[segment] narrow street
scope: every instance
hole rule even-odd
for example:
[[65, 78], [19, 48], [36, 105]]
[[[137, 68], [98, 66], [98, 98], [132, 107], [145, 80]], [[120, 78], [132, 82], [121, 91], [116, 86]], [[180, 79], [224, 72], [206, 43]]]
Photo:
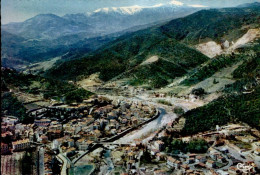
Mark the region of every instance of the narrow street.
[[40, 147], [39, 150], [39, 175], [44, 175], [45, 174], [44, 171], [44, 153], [45, 151], [43, 147]]

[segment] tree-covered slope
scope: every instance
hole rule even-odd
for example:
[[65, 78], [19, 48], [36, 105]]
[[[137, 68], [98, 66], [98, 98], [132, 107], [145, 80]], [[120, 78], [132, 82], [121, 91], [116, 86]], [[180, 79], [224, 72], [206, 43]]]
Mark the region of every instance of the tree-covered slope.
[[[125, 72], [126, 76], [121, 76], [129, 78], [132, 84], [141, 84], [138, 82], [151, 82], [153, 85], [159, 78], [164, 85], [173, 78], [183, 75], [193, 68], [209, 59], [195, 50], [188, 47], [183, 44], [196, 44], [202, 39], [208, 39], [221, 40], [230, 37], [234, 39], [241, 37], [249, 28], [253, 28], [259, 26], [259, 8], [237, 8], [217, 9], [203, 10], [183, 18], [176, 19], [162, 26], [143, 30], [122, 36], [93, 53], [78, 59], [60, 64], [58, 64], [46, 73], [47, 76], [55, 77], [61, 79], [72, 79], [74, 80], [83, 78], [97, 72], [100, 72], [100, 77], [104, 82], [116, 77]], [[137, 66], [152, 56], [158, 56], [160, 61], [147, 66]], [[166, 61], [170, 63], [166, 67], [161, 63]], [[180, 42], [185, 43], [180, 45]]]
[[259, 129], [260, 127], [260, 112], [259, 108], [260, 104], [260, 90], [259, 85], [252, 93], [246, 94], [235, 95], [235, 94], [222, 97], [202, 107], [189, 111], [183, 115], [186, 119], [186, 122], [183, 130], [182, 131], [183, 134], [192, 134], [213, 129], [218, 125], [223, 125], [229, 122], [236, 122], [241, 121], [249, 124], [250, 125]]
[[5, 92], [9, 92], [9, 89], [15, 89], [15, 91], [19, 91], [25, 93], [38, 95], [42, 95], [44, 99], [52, 99], [50, 98], [56, 99], [61, 101], [64, 99], [66, 103], [79, 102], [83, 100], [84, 98], [88, 98], [92, 93], [83, 89], [79, 88], [76, 86], [72, 84], [66, 82], [43, 77], [36, 75], [28, 74], [24, 74], [8, 68], [2, 68], [1, 73], [1, 87], [2, 87], [1, 91]]
[[222, 40], [226, 39], [234, 41], [240, 37], [247, 32], [248, 28], [255, 28], [259, 27], [260, 21], [260, 9], [259, 5], [254, 7], [242, 8], [231, 8], [217, 9], [203, 10], [193, 14], [186, 17], [173, 20], [167, 24], [160, 27], [162, 32], [170, 37], [174, 38], [179, 41], [182, 41], [189, 44], [196, 44], [205, 41], [212, 40], [220, 42]]
[[[151, 56], [156, 55], [163, 58], [168, 60], [173, 63], [174, 67], [171, 69], [182, 66], [185, 71], [177, 75], [183, 75], [188, 70], [202, 63], [208, 59], [207, 57], [197, 51], [177, 42], [176, 41], [161, 33], [157, 28], [152, 28], [154, 29], [144, 30], [131, 34], [121, 37], [107, 46], [100, 49], [94, 53], [83, 58], [64, 63], [56, 66], [49, 70], [46, 75], [63, 79], [73, 79], [80, 76], [87, 76], [91, 74], [96, 72], [100, 72], [100, 78], [105, 81], [109, 80], [115, 77], [124, 72], [132, 69], [138, 65]], [[153, 76], [152, 74], [149, 76]]]
[[225, 95], [215, 100], [204, 106], [189, 111], [182, 116], [186, 118], [185, 125], [182, 132], [184, 134], [194, 134], [202, 131], [206, 131], [210, 129], [214, 129], [216, 125], [223, 125], [229, 122], [237, 122], [241, 121], [247, 123], [252, 126], [258, 129], [260, 128], [260, 112], [259, 108], [260, 104], [260, 49], [259, 51], [260, 42], [258, 39], [256, 42], [252, 43], [245, 47], [240, 49], [241, 55], [239, 55], [243, 57], [243, 63], [234, 70], [233, 77], [237, 80], [233, 84], [227, 85], [223, 91]]

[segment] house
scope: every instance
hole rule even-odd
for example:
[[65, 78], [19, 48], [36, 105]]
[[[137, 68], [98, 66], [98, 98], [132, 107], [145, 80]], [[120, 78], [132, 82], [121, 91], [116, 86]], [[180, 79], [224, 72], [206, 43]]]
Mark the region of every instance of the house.
[[202, 156], [197, 156], [196, 159], [196, 161], [203, 163], [207, 162], [206, 161], [206, 157]]
[[160, 151], [156, 149], [152, 149], [151, 151], [151, 155], [155, 156], [157, 152], [158, 154]]
[[216, 162], [212, 160], [207, 160], [206, 165], [211, 168], [215, 168], [216, 166]]
[[129, 160], [133, 160], [135, 157], [135, 153], [133, 152], [129, 152], [128, 155]]
[[117, 130], [115, 129], [111, 129], [111, 134], [116, 135], [117, 134]]
[[179, 169], [180, 168], [181, 162], [178, 160], [177, 160], [170, 156], [168, 156], [167, 159], [167, 166], [171, 168]]
[[138, 123], [138, 121], [136, 117], [133, 117], [131, 120], [131, 121], [133, 125], [137, 125]]
[[[51, 129], [51, 130], [62, 130], [62, 124], [54, 124], [49, 126], [49, 129]], [[51, 123], [52, 124], [52, 123]]]
[[204, 163], [200, 162], [199, 163], [195, 165], [195, 167], [202, 168], [206, 168], [206, 165]]
[[85, 151], [89, 148], [88, 147], [94, 142], [89, 140], [87, 141], [83, 140], [85, 141], [80, 142], [78, 146], [78, 149], [81, 151]]
[[225, 160], [225, 158], [219, 155], [217, 158], [217, 161], [220, 162], [224, 162]]
[[220, 174], [216, 172], [212, 169], [211, 168], [209, 174], [212, 175], [218, 175]]
[[160, 150], [161, 151], [162, 150], [164, 146], [164, 142], [160, 141], [162, 140], [157, 140], [156, 142], [155, 140], [154, 147], [154, 148]]
[[194, 175], [193, 172], [195, 171], [188, 169], [190, 170], [186, 170], [185, 173], [187, 175]]
[[125, 153], [127, 153], [131, 151], [131, 148], [130, 147], [126, 147], [124, 150]]
[[194, 158], [195, 159], [197, 155], [198, 154], [188, 154], [189, 159], [190, 158]]
[[47, 143], [48, 141], [48, 137], [44, 135], [42, 135], [41, 138], [41, 142], [43, 143]]
[[66, 150], [66, 154], [67, 156], [71, 156], [75, 154], [76, 148], [72, 147]]
[[238, 167], [232, 166], [230, 168], [229, 166], [228, 173], [231, 175], [237, 175], [240, 171], [236, 168]]
[[116, 112], [113, 111], [107, 114], [107, 118], [110, 120], [113, 119], [117, 119], [118, 117], [116, 113]]
[[55, 139], [54, 141], [53, 139], [52, 146], [53, 151], [54, 150], [59, 148], [62, 143], [63, 142], [59, 139]]
[[74, 147], [74, 143], [75, 144], [73, 139], [68, 139], [67, 142], [69, 147]]
[[45, 127], [49, 126], [49, 125], [51, 122], [51, 120], [47, 119], [42, 119], [40, 120], [35, 120], [34, 123], [36, 126], [41, 127]]
[[210, 157], [215, 160], [217, 160], [217, 157], [221, 155], [218, 153], [212, 153], [214, 154], [210, 154]]
[[135, 160], [131, 160], [127, 162], [127, 169], [135, 169]]
[[165, 154], [160, 153], [156, 153], [156, 159], [157, 161], [164, 160], [165, 160]]
[[85, 141], [85, 139], [83, 138], [80, 139], [76, 141], [76, 146], [79, 147], [79, 145]]
[[182, 171], [185, 171], [189, 169], [189, 165], [185, 164], [182, 164], [180, 167]]
[[147, 106], [143, 106], [142, 108], [142, 112], [143, 111], [148, 114], [150, 113], [150, 108]]
[[6, 154], [8, 154], [10, 151], [8, 146], [9, 145], [1, 142], [1, 155]]
[[164, 170], [156, 170], [155, 172], [154, 170], [154, 175], [167, 175], [168, 173]]
[[97, 138], [99, 138], [101, 136], [101, 132], [98, 130], [94, 130], [94, 133]]
[[18, 151], [26, 149], [30, 147], [30, 143], [29, 139], [23, 139], [25, 140], [20, 140], [13, 142], [12, 143], [13, 151]]
[[260, 156], [260, 148], [258, 148], [254, 151], [254, 155], [255, 154], [259, 156]]
[[191, 164], [195, 162], [195, 159], [193, 158], [189, 158], [188, 161], [189, 164]]
[[47, 133], [47, 135], [50, 141], [51, 140], [56, 139], [61, 137], [62, 135], [62, 131], [60, 130], [49, 130]]
[[2, 120], [3, 123], [14, 125], [18, 123], [18, 118], [14, 117], [15, 116], [10, 116], [8, 117], [3, 117]]
[[124, 118], [124, 119], [121, 120], [121, 123], [127, 125], [128, 121], [128, 120]]
[[168, 156], [167, 159], [167, 163], [168, 167], [174, 167], [174, 164], [176, 159], [172, 158], [174, 157]]

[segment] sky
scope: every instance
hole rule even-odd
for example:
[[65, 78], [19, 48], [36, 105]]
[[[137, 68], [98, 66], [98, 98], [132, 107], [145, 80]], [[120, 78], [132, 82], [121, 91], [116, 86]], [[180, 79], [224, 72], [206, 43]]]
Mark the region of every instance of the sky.
[[[163, 4], [171, 2], [172, 0], [1, 0], [1, 23], [4, 24], [12, 22], [20, 22], [30, 18], [39, 14], [43, 14], [50, 13], [62, 16], [66, 14], [84, 13], [91, 12], [99, 8], [108, 7], [117, 7], [138, 5], [141, 6], [151, 6], [162, 3]], [[229, 7], [236, 6], [240, 4], [254, 2], [260, 2], [260, 0], [174, 0], [189, 5], [201, 5], [210, 7], [214, 8], [223, 7]]]

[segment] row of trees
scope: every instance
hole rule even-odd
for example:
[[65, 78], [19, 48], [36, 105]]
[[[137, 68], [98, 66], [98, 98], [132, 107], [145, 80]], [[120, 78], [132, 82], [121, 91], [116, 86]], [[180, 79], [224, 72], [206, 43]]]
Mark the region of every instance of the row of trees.
[[205, 140], [201, 139], [195, 139], [188, 142], [184, 142], [180, 139], [166, 139], [164, 141], [166, 145], [165, 151], [169, 153], [176, 154], [181, 153], [179, 152], [188, 153], [186, 152], [195, 153], [204, 153], [208, 150], [209, 146], [207, 142]]

